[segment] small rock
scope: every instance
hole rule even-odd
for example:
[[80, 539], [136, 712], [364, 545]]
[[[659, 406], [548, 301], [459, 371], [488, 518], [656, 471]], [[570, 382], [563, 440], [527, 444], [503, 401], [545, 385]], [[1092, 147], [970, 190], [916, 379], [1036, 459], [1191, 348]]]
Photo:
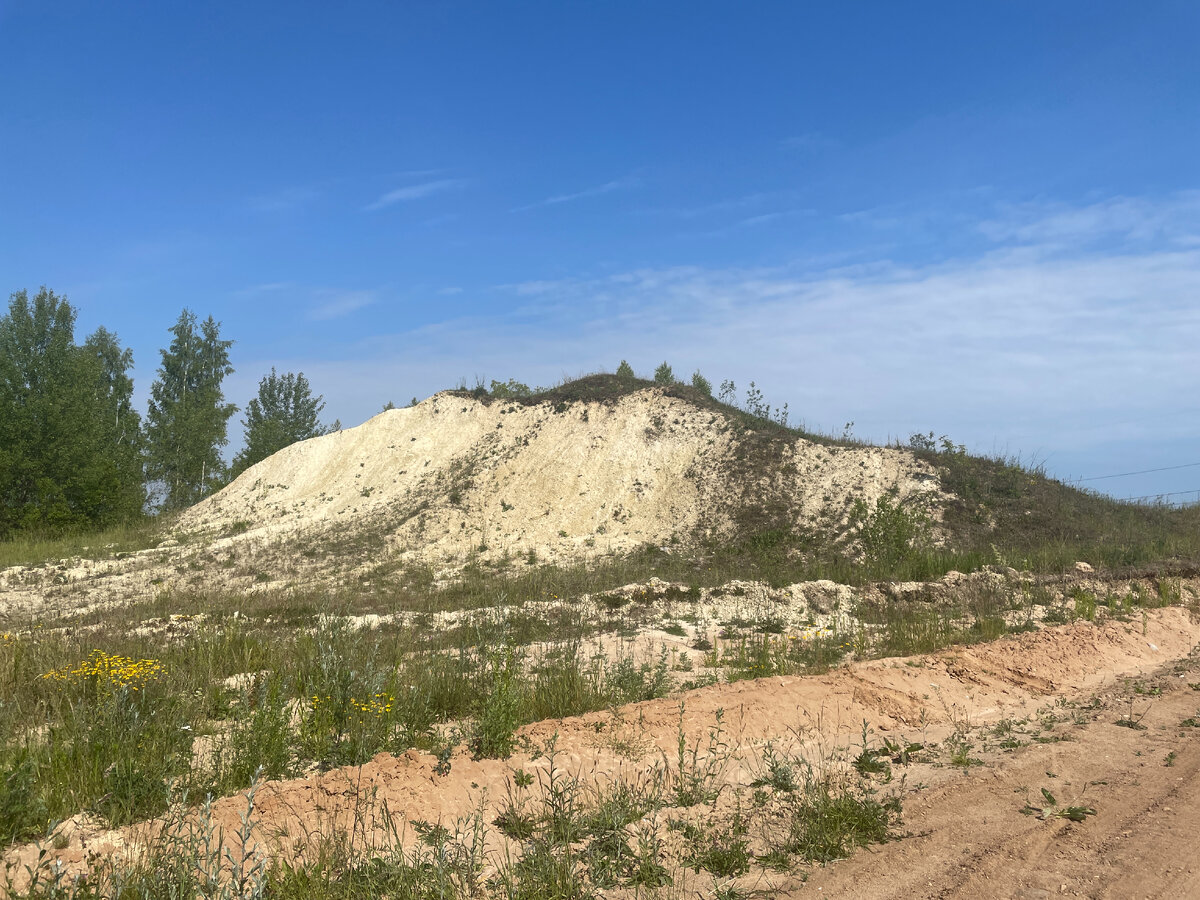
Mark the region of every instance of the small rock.
[[1074, 565], [1074, 572], [1081, 574], [1089, 574], [1094, 572], [1094, 567], [1088, 563], [1083, 561], [1077, 561]]

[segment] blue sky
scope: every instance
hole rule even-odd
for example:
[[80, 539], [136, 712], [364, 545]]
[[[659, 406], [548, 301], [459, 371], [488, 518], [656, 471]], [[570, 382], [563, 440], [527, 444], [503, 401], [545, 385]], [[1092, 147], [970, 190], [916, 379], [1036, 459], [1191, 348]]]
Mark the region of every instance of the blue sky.
[[[326, 416], [354, 425], [381, 409], [476, 376], [541, 383], [630, 361], [643, 374], [667, 358], [678, 372], [756, 384], [810, 427], [882, 440], [933, 430], [979, 451], [1015, 454], [1067, 479], [1200, 462], [1200, 6], [1190, 2], [804, 3], [113, 3], [0, 0], [0, 290], [51, 286], [80, 308], [80, 335], [103, 323], [134, 349], [139, 396], [146, 396], [169, 328], [184, 306], [215, 316], [235, 343], [228, 397], [243, 406], [269, 367], [304, 372], [327, 400]], [[1200, 489], [1200, 466], [1087, 484], [1122, 496]]]

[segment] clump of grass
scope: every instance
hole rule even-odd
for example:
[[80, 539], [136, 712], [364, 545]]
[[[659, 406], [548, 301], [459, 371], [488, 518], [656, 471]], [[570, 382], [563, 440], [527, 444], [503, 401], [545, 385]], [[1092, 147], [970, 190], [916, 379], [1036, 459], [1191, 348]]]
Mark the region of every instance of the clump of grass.
[[786, 833], [781, 849], [806, 861], [824, 864], [850, 855], [853, 850], [874, 843], [883, 843], [893, 838], [901, 816], [901, 802], [898, 795], [883, 798], [866, 781], [836, 780], [830, 777], [820, 777], [807, 768], [803, 788], [791, 795], [785, 811]]
[[160, 542], [171, 521], [147, 517], [98, 531], [80, 530], [63, 533], [31, 531], [17, 534], [7, 540], [0, 541], [0, 569], [18, 565], [35, 566], [54, 560], [75, 558], [96, 559], [144, 549]]
[[214, 754], [213, 789], [218, 796], [246, 788], [256, 776], [270, 780], [290, 777], [296, 770], [296, 753], [294, 749], [290, 705], [279, 676], [268, 676], [255, 679], [243, 692], [238, 707], [241, 711], [220, 750]]
[[0, 838], [7, 843], [34, 836], [43, 831], [49, 820], [49, 814], [46, 800], [39, 790], [38, 780], [39, 760], [27, 747], [20, 747], [9, 752], [0, 769]]
[[83, 809], [93, 810], [118, 826], [159, 813], [167, 806], [169, 782], [191, 778], [193, 710], [163, 684], [166, 669], [157, 659], [135, 659], [96, 650], [80, 661], [44, 672], [38, 679], [49, 686], [40, 706], [47, 723], [43, 734], [27, 733], [0, 749], [0, 772], [5, 773], [0, 793], [0, 832], [16, 840], [35, 836], [52, 819], [63, 819]]
[[717, 653], [710, 653], [709, 664], [724, 667], [729, 682], [790, 674], [821, 674], [840, 663], [850, 651], [851, 643], [846, 637], [831, 629], [810, 628], [791, 635], [762, 634], [740, 637], [722, 642]]
[[670, 766], [664, 754], [663, 769], [671, 779], [670, 788], [674, 805], [684, 807], [715, 802], [722, 788], [722, 777], [731, 759], [733, 750], [725, 734], [724, 725], [724, 709], [718, 709], [715, 714], [715, 722], [709, 729], [704, 744], [699, 740], [689, 744], [682, 726], [684, 707], [680, 704], [680, 724], [678, 729], [675, 766]]
[[748, 828], [739, 808], [727, 823], [700, 825], [692, 823], [677, 823], [675, 827], [681, 831], [688, 845], [683, 861], [696, 872], [705, 870], [720, 878], [736, 877], [748, 873], [754, 858], [749, 849]]

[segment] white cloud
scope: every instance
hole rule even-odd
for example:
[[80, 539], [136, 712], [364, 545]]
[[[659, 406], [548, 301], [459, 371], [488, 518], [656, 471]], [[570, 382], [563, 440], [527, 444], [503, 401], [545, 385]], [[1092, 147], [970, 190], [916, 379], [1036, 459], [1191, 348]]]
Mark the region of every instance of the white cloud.
[[364, 211], [375, 211], [399, 203], [419, 199], [430, 195], [464, 187], [466, 183], [465, 179], [450, 178], [425, 182], [400, 188], [384, 193], [371, 203], [364, 207]]
[[236, 291], [234, 296], [249, 297], [266, 294], [271, 294], [291, 288], [292, 284], [288, 282], [270, 282], [250, 286]]
[[638, 186], [641, 180], [634, 176], [626, 176], [594, 187], [570, 193], [555, 195], [534, 203], [514, 208], [511, 212], [519, 212], [541, 207], [561, 204], [605, 194]]
[[323, 298], [319, 304], [308, 311], [308, 318], [313, 321], [328, 321], [346, 316], [376, 302], [377, 294], [373, 291], [324, 291], [320, 293]]
[[[320, 374], [331, 412], [349, 423], [371, 415], [392, 393], [421, 396], [475, 374], [545, 384], [565, 374], [613, 366], [624, 357], [645, 373], [667, 358], [679, 373], [699, 368], [714, 381], [732, 377], [743, 390], [752, 378], [776, 406], [788, 401], [793, 420], [835, 431], [852, 419], [857, 434], [880, 440], [933, 429], [982, 451], [1013, 448], [1059, 461], [1095, 457], [1103, 446], [1194, 448], [1200, 438], [1200, 418], [1178, 412], [1200, 390], [1200, 248], [1186, 242], [1186, 222], [1173, 212], [1171, 233], [1149, 247], [1136, 229], [1125, 229], [1124, 246], [1099, 253], [1061, 240], [1065, 210], [1054, 210], [1041, 222], [1030, 216], [1019, 231], [996, 232], [999, 243], [992, 251], [935, 265], [903, 266], [885, 261], [815, 270], [792, 265], [758, 268], [664, 267], [633, 270], [607, 277], [528, 281], [503, 288], [524, 304], [499, 316], [449, 320], [415, 331], [376, 336], [344, 350], [345, 359], [298, 366]], [[1157, 222], [1164, 215], [1150, 204], [1138, 216]], [[1095, 474], [1096, 463], [1067, 474]]]
[[1178, 193], [1166, 199], [1118, 197], [1074, 207], [1063, 204], [1033, 203], [1009, 206], [1002, 215], [979, 224], [981, 232], [992, 240], [1051, 245], [1055, 247], [1069, 247], [1102, 240], [1115, 240], [1140, 243], [1159, 241], [1193, 245], [1200, 230], [1200, 191]]
[[792, 190], [781, 190], [777, 191], [762, 191], [692, 207], [662, 207], [639, 210], [641, 214], [664, 215], [687, 219], [699, 218], [722, 213], [735, 212], [783, 201], [791, 202], [801, 196], [801, 192]]

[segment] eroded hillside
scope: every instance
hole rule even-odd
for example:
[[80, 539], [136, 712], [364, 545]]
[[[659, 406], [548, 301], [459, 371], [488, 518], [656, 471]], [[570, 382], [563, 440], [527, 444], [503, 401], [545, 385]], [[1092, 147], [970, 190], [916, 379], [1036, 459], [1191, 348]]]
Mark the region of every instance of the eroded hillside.
[[871, 504], [885, 492], [935, 508], [940, 497], [933, 468], [904, 450], [820, 445], [782, 430], [756, 431], [717, 411], [648, 387], [609, 402], [487, 402], [447, 391], [410, 408], [386, 411], [358, 427], [293, 445], [248, 470], [225, 489], [187, 512], [178, 524], [182, 530], [269, 540], [291, 533], [314, 537], [352, 529], [386, 534], [389, 552], [441, 565], [505, 556], [558, 560], [625, 551], [644, 544], [691, 544], [767, 527], [837, 529], [857, 498]]

